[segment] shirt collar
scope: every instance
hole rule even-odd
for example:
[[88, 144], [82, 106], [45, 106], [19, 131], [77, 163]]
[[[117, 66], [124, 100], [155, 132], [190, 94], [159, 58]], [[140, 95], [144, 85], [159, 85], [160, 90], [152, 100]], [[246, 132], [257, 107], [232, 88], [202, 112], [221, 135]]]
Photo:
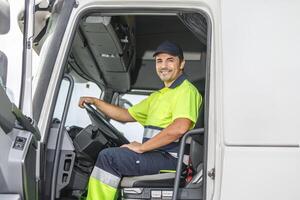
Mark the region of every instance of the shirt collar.
[[186, 77], [185, 74], [181, 74], [171, 85], [171, 86], [168, 87], [172, 89], [173, 89], [182, 84], [185, 79], [186, 81]]

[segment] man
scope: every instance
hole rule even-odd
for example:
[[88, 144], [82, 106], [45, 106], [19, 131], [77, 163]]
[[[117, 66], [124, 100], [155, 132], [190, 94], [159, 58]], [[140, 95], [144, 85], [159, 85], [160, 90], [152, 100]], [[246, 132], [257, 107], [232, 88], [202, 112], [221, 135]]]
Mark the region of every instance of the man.
[[163, 82], [165, 87], [158, 91], [153, 93], [147, 98], [127, 110], [92, 97], [81, 97], [79, 106], [83, 108], [83, 103], [89, 103], [94, 105], [101, 111], [109, 117], [115, 120], [123, 122], [132, 122], [137, 121], [145, 127], [143, 139], [143, 143], [134, 142], [115, 148], [109, 148], [104, 150], [99, 153], [97, 161], [90, 178], [88, 188], [87, 200], [103, 200], [116, 199], [117, 189], [122, 176], [133, 176], [155, 174], [162, 170], [172, 170], [176, 169], [179, 146], [178, 140], [189, 130], [193, 128], [198, 116], [198, 112], [202, 99], [196, 88], [185, 78], [183, 71], [185, 62], [182, 49], [174, 43], [168, 41], [161, 43], [154, 54], [156, 65], [156, 71], [158, 75]]

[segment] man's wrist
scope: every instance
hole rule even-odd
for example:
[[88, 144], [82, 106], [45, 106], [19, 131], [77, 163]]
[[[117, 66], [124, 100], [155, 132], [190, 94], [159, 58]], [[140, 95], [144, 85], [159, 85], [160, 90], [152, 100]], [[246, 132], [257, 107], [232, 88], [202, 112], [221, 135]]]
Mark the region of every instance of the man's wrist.
[[141, 144], [139, 147], [139, 151], [142, 153], [146, 152], [145, 145], [146, 144]]
[[100, 100], [94, 97], [92, 100], [92, 104], [96, 106], [96, 107], [100, 105], [99, 104]]

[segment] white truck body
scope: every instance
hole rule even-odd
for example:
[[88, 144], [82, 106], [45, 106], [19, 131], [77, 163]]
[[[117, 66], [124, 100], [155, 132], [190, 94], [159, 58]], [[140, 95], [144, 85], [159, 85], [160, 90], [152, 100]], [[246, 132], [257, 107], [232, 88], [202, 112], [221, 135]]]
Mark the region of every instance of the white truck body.
[[[79, 0], [70, 16], [55, 64], [43, 106], [42, 113], [38, 124], [43, 142], [50, 111], [50, 105], [54, 100], [55, 87], [58, 83], [60, 73], [78, 16], [86, 10], [92, 8], [101, 10], [114, 9], [120, 11], [142, 11], [146, 9], [181, 9], [204, 13], [209, 21], [210, 54], [209, 63], [209, 98], [205, 127], [207, 132], [206, 169], [205, 174], [206, 178], [204, 198], [208, 200], [300, 200], [300, 193], [298, 184], [300, 179], [300, 128], [299, 124], [300, 108], [300, 95], [299, 91], [300, 81], [300, 61], [299, 57], [300, 47], [300, 1], [294, 0], [283, 1], [277, 0], [270, 1], [250, 0], [188, 0], [184, 1], [174, 0], [137, 1], [127, 0]], [[14, 95], [15, 104], [19, 103], [21, 67], [22, 51], [18, 49], [11, 53], [7, 53], [13, 47], [2, 46], [1, 38], [9, 36], [0, 35], [0, 47], [8, 59], [7, 86]], [[41, 63], [40, 69], [45, 59], [44, 55], [50, 50], [45, 44], [40, 55]], [[18, 31], [12, 25], [9, 33]], [[16, 23], [16, 13], [10, 24]], [[208, 176], [214, 171], [214, 177]]]

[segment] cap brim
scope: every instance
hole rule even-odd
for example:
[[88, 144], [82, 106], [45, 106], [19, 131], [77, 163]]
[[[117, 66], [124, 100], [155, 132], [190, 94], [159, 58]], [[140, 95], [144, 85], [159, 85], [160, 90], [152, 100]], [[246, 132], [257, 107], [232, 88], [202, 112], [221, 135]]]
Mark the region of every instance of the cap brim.
[[168, 51], [165, 51], [161, 50], [163, 51], [158, 51], [153, 54], [153, 58], [154, 57], [159, 54], [162, 53], [166, 53], [174, 56], [178, 56], [178, 57], [180, 56], [176, 54]]

